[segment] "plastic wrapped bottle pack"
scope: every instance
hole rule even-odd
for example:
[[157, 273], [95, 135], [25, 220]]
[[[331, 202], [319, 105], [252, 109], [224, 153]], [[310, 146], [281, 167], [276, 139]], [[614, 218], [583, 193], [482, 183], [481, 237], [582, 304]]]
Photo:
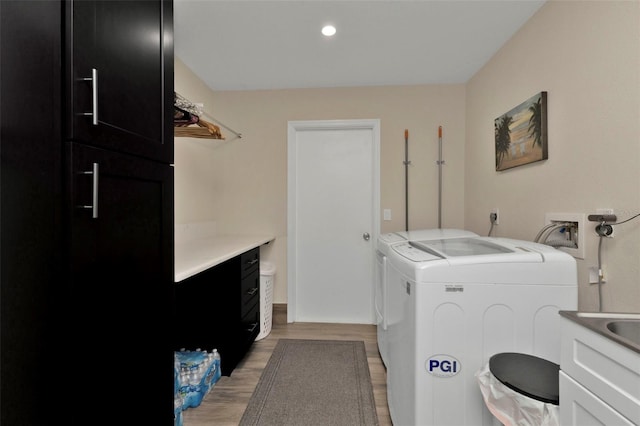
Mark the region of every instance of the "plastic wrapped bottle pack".
[[194, 351], [181, 350], [175, 353], [176, 363], [179, 367], [179, 375], [176, 381], [177, 396], [181, 398], [182, 402], [182, 410], [186, 410], [187, 408], [199, 406], [203, 399], [211, 390], [215, 385], [221, 376], [220, 362], [221, 363], [219, 354], [215, 348], [209, 352], [198, 349]]

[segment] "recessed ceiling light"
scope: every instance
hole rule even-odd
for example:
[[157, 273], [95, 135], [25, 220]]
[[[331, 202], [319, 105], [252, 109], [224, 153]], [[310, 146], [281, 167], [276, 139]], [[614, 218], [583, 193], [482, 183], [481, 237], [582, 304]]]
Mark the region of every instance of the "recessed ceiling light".
[[336, 29], [334, 26], [330, 25], [327, 25], [322, 28], [322, 34], [328, 37], [332, 36], [336, 33]]

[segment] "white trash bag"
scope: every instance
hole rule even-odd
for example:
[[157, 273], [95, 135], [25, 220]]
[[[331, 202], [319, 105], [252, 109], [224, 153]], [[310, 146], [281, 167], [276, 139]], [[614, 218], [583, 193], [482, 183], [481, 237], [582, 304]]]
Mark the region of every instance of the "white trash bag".
[[486, 405], [490, 412], [505, 426], [560, 426], [559, 410], [559, 406], [552, 404], [539, 401], [516, 392], [499, 381], [490, 371], [488, 361], [484, 367], [476, 372], [475, 376], [477, 380]]

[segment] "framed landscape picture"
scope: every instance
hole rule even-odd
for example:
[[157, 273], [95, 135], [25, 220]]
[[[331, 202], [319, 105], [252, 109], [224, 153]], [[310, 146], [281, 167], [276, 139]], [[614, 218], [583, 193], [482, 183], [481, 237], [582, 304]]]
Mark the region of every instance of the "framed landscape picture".
[[548, 159], [547, 122], [547, 92], [542, 91], [494, 120], [495, 140], [495, 150], [496, 172], [543, 160]]

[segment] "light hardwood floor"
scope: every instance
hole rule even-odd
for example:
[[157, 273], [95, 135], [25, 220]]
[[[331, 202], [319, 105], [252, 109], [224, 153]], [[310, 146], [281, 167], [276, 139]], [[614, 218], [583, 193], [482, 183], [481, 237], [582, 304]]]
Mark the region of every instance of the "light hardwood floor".
[[279, 338], [343, 340], [362, 340], [365, 344], [372, 382], [378, 420], [380, 426], [391, 426], [386, 397], [386, 371], [378, 353], [376, 338], [376, 325], [300, 323], [286, 324], [286, 307], [282, 305], [275, 305], [271, 331], [269, 335], [253, 344], [249, 352], [228, 378], [224, 375], [199, 406], [183, 411], [184, 426], [207, 426], [216, 425], [233, 426], [238, 424], [263, 370]]

